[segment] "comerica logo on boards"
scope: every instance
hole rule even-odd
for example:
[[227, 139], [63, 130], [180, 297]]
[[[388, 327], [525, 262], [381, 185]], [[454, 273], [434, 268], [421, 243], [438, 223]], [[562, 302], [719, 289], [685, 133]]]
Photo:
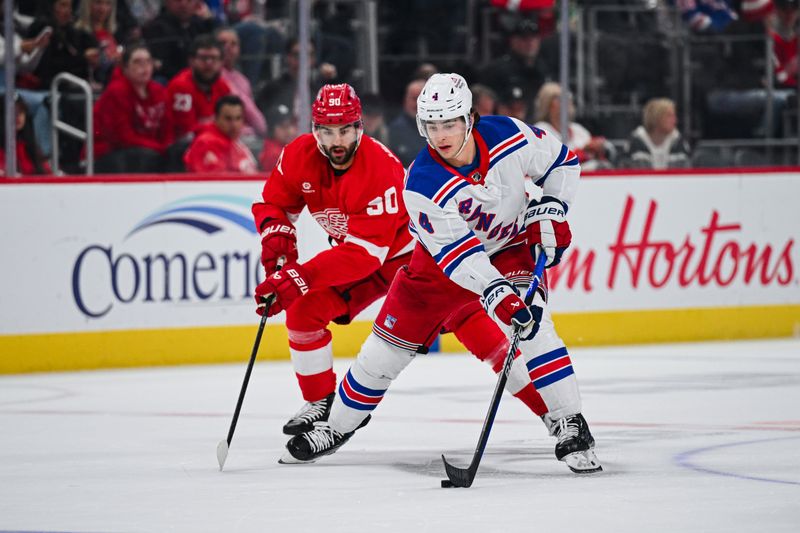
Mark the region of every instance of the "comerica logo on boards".
[[[201, 195], [182, 198], [163, 206], [136, 224], [118, 244], [96, 243], [88, 245], [77, 254], [72, 271], [72, 290], [74, 302], [82, 314], [91, 318], [100, 318], [108, 314], [116, 305], [133, 303], [235, 301], [250, 298], [255, 287], [263, 278], [257, 242], [257, 232], [250, 214], [251, 198], [229, 195]], [[252, 247], [236, 250], [181, 250], [179, 245], [169, 250], [161, 249], [133, 252], [126, 248], [126, 243], [137, 236], [165, 230], [166, 228], [181, 229], [187, 232], [187, 241], [197, 244], [197, 236], [210, 242], [209, 237], [223, 235], [227, 230], [245, 232], [253, 243]], [[150, 239], [157, 244], [159, 239]]]

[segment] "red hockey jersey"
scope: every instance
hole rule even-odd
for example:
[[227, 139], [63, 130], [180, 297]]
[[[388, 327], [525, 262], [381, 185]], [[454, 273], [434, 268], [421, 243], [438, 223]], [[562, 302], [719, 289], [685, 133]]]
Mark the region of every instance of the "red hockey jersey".
[[230, 172], [250, 174], [254, 174], [258, 171], [255, 157], [246, 145], [239, 140], [234, 140], [225, 135], [213, 122], [204, 126], [199, 129], [196, 137], [184, 155], [184, 161], [187, 172]]
[[191, 68], [186, 68], [177, 74], [169, 83], [167, 87], [175, 129], [175, 138], [177, 139], [188, 133], [196, 131], [198, 127], [211, 121], [214, 115], [214, 105], [219, 98], [230, 93], [230, 86], [220, 77], [212, 84], [210, 93], [203, 93], [194, 81]]
[[384, 146], [366, 135], [362, 136], [360, 147], [355, 151], [353, 165], [342, 174], [337, 176], [326, 157], [318, 150], [316, 141], [312, 134], [304, 134], [285, 147], [264, 187], [261, 200], [253, 204], [253, 212], [256, 224], [260, 231], [266, 220], [274, 218], [295, 220], [304, 207], [308, 207], [310, 214], [339, 245], [320, 253], [304, 264], [315, 286], [337, 286], [363, 279], [374, 272], [387, 260], [409, 252], [413, 249], [412, 238], [408, 230], [408, 217], [402, 197], [404, 170], [399, 160]]

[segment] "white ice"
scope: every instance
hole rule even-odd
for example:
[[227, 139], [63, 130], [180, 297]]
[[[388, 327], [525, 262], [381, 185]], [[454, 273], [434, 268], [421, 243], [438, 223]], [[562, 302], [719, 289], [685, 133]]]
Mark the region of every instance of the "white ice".
[[[597, 442], [596, 452], [606, 471], [585, 477], [573, 474], [553, 457], [553, 441], [542, 424], [513, 397], [505, 396], [475, 483], [470, 489], [442, 489], [441, 452], [459, 466], [466, 466], [472, 454], [496, 380], [488, 367], [467, 355], [419, 356], [395, 382], [369, 424], [338, 452], [311, 465], [277, 465], [285, 440], [280, 426], [302, 403], [288, 363], [257, 363], [224, 472], [218, 470], [215, 447], [226, 435], [247, 361], [233, 365], [27, 375], [0, 377], [0, 531], [115, 532], [514, 532], [800, 532], [800, 340], [715, 343], [572, 349], [571, 353], [581, 387], [585, 414]], [[336, 371], [342, 376], [351, 360], [336, 360]]]

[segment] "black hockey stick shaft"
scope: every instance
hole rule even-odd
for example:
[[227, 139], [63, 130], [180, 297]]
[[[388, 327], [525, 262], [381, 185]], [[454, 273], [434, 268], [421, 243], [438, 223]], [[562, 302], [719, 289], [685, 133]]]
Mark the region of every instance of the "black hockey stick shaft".
[[[492, 398], [471, 463], [467, 468], [460, 468], [448, 463], [444, 455], [442, 457], [446, 473], [452, 486], [468, 488], [472, 485], [488, 441], [489, 436], [505, 387], [520, 341], [520, 327], [514, 326], [509, 348], [493, 394]], [[530, 303], [541, 281], [547, 256], [540, 250], [533, 276], [532, 282], [527, 291], [524, 299], [526, 303]]]
[[[264, 300], [264, 311], [261, 318], [248, 364], [246, 370], [231, 423], [229, 429], [226, 441], [222, 441], [218, 444], [217, 451], [217, 455], [220, 472], [223, 469], [236, 427], [245, 395], [261, 341], [268, 316], [268, 312], [277, 295], [273, 294]], [[276, 268], [276, 271], [281, 269], [284, 261], [280, 260]]]
[[267, 318], [266, 308], [268, 309], [275, 297], [270, 297], [266, 303], [265, 312], [262, 316], [259, 325], [251, 355], [248, 363], [243, 382], [238, 398], [237, 403], [229, 430], [227, 437], [228, 446], [231, 443], [248, 385], [252, 371], [257, 355]]

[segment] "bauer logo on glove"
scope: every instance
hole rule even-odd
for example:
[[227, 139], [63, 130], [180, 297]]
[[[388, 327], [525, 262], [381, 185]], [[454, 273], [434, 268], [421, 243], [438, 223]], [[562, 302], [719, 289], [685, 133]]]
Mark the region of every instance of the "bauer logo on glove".
[[532, 339], [538, 330], [541, 319], [541, 307], [537, 313], [536, 306], [529, 308], [520, 297], [517, 291], [509, 281], [502, 277], [490, 283], [483, 293], [482, 300], [484, 308], [489, 315], [506, 325], [513, 325], [520, 328], [520, 339], [525, 340]]
[[256, 311], [259, 315], [263, 314], [267, 304], [272, 301], [267, 312], [267, 316], [272, 316], [289, 307], [300, 297], [308, 293], [311, 288], [311, 280], [307, 271], [301, 264], [289, 264], [282, 270], [275, 272], [262, 282], [255, 290], [255, 297], [257, 305]]
[[270, 219], [266, 224], [261, 233], [262, 245], [261, 260], [266, 272], [269, 274], [275, 270], [280, 258], [284, 258], [285, 261], [291, 263], [297, 261], [298, 257], [296, 235], [296, 228], [287, 220]]
[[547, 257], [545, 267], [552, 267], [559, 263], [564, 252], [571, 243], [571, 231], [566, 218], [567, 206], [555, 197], [544, 196], [539, 200], [532, 200], [528, 205], [525, 216], [527, 243], [534, 251], [535, 256], [540, 244]]

